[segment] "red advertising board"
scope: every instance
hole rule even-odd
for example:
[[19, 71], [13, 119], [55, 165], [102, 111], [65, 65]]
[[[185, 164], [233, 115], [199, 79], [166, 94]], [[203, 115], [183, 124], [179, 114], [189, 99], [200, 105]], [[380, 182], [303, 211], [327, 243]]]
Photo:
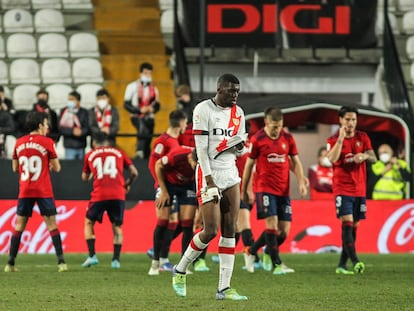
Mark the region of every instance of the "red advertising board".
[[[403, 201], [368, 201], [367, 220], [362, 221], [358, 229], [357, 248], [359, 252], [372, 253], [403, 253], [414, 252], [414, 199]], [[341, 233], [339, 221], [335, 217], [334, 201], [317, 201], [297, 200], [292, 202], [293, 214], [293, 220], [290, 235], [281, 248], [281, 252], [302, 253], [309, 253], [335, 251], [340, 249]], [[123, 252], [145, 252], [152, 244], [153, 231], [155, 224], [155, 214], [153, 201], [141, 201], [125, 212]], [[83, 237], [83, 230], [84, 218], [87, 201], [56, 201], [59, 213], [57, 218], [65, 252], [70, 253], [87, 252], [86, 244]], [[46, 227], [36, 207], [33, 216], [29, 221], [26, 230], [22, 236], [20, 253], [53, 253], [54, 249]], [[7, 254], [15, 222], [16, 200], [0, 200], [0, 254]], [[96, 224], [96, 252], [112, 252], [112, 231], [109, 221], [105, 218], [103, 224]], [[255, 219], [255, 210], [252, 214], [252, 229], [255, 237], [259, 236], [263, 228], [263, 222]], [[176, 239], [172, 246], [171, 252], [180, 252], [180, 239]], [[217, 252], [217, 238], [210, 243], [209, 252]], [[238, 251], [242, 251], [242, 246], [239, 242]]]

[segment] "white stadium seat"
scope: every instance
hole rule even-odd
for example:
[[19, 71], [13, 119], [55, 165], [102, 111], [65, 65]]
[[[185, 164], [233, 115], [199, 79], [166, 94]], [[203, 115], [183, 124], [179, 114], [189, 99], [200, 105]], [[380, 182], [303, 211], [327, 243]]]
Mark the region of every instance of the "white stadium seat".
[[45, 33], [40, 36], [38, 40], [38, 49], [39, 57], [43, 58], [64, 57], [68, 57], [69, 53], [68, 52], [67, 40], [64, 34], [57, 33]]
[[36, 12], [34, 18], [34, 24], [36, 32], [65, 32], [64, 22], [64, 18], [62, 12], [54, 9], [41, 9]]
[[65, 9], [92, 9], [93, 7], [91, 0], [62, 0], [64, 10]]
[[0, 60], [0, 83], [1, 85], [8, 84], [9, 80], [8, 68], [6, 63], [2, 60]]
[[3, 32], [3, 17], [4, 16], [0, 15], [0, 32]]
[[161, 31], [164, 41], [164, 42], [168, 47], [172, 47], [173, 45], [174, 24], [174, 14], [173, 10], [166, 10], [162, 12], [160, 20], [161, 26]]
[[96, 84], [92, 84], [86, 83], [88, 84], [82, 84], [77, 87], [76, 91], [80, 94], [81, 94], [81, 104], [84, 108], [88, 109], [94, 107], [96, 103], [96, 94], [98, 90], [102, 89], [102, 85]]
[[410, 60], [414, 60], [414, 36], [411, 36], [407, 39], [406, 44], [406, 51], [407, 55]]
[[73, 80], [75, 84], [84, 83], [102, 83], [103, 81], [102, 68], [101, 64], [97, 59], [91, 58], [81, 58], [76, 60], [75, 60], [72, 66], [72, 70]]
[[37, 56], [36, 40], [32, 34], [24, 33], [14, 33], [9, 36], [7, 40], [7, 54], [9, 58], [36, 58]]
[[402, 27], [403, 31], [407, 34], [414, 34], [414, 11], [409, 11], [404, 14], [402, 21]]
[[8, 9], [21, 8], [26, 9], [30, 9], [30, 0], [1, 0], [1, 8], [4, 10]]
[[69, 49], [71, 58], [92, 57], [99, 57], [100, 53], [99, 52], [99, 47], [98, 40], [95, 34], [89, 33], [75, 33], [70, 37], [69, 42]]
[[412, 84], [414, 84], [414, 61], [411, 65], [410, 71], [411, 83]]
[[40, 72], [38, 63], [32, 59], [17, 59], [12, 61], [10, 65], [10, 82], [13, 84], [20, 84], [24, 83], [29, 84], [36, 84], [40, 83]]
[[33, 18], [30, 12], [24, 9], [12, 9], [5, 12], [3, 19], [3, 25], [5, 33], [16, 32], [33, 32]]
[[[384, 24], [384, 18], [383, 11], [378, 11], [376, 23], [376, 34], [379, 35], [383, 34]], [[397, 18], [396, 17], [393, 13], [389, 12], [388, 11], [388, 15], [391, 27], [393, 31], [393, 34], [399, 34], [400, 32], [398, 28]]]
[[65, 106], [66, 106], [68, 99], [68, 94], [73, 91], [73, 89], [70, 85], [64, 84], [52, 84], [48, 86], [47, 85], [46, 90], [49, 94], [49, 100], [48, 102], [51, 108], [56, 110], [57, 109], [61, 109]]
[[0, 58], [4, 58], [5, 56], [5, 44], [3, 36], [0, 36]]
[[32, 109], [32, 105], [36, 102], [36, 95], [37, 91], [41, 88], [37, 85], [27, 84], [23, 84], [16, 86], [16, 87], [13, 92], [13, 103], [16, 110], [18, 110], [23, 109], [28, 110]]
[[6, 158], [8, 159], [12, 159], [14, 149], [16, 142], [16, 137], [12, 135], [6, 135], [5, 142], [5, 148]]
[[[396, 9], [396, 4], [397, 0], [388, 0], [388, 11], [395, 11]], [[378, 4], [377, 5], [378, 9], [383, 10], [384, 6], [384, 2], [386, 2], [383, 0], [378, 0]]]
[[161, 11], [163, 11], [173, 9], [174, 3], [174, 1], [168, 0], [160, 0], [158, 1], [159, 3], [159, 7]]
[[400, 11], [405, 11], [403, 12], [414, 10], [414, 1], [412, 0], [398, 0], [399, 2], [399, 7]]
[[51, 58], [44, 61], [41, 67], [41, 75], [43, 84], [59, 83], [72, 83], [71, 72], [71, 67], [70, 63], [66, 59], [58, 58]]
[[60, 0], [31, 0], [32, 6], [32, 8], [36, 10], [41, 9], [61, 9], [62, 5]]

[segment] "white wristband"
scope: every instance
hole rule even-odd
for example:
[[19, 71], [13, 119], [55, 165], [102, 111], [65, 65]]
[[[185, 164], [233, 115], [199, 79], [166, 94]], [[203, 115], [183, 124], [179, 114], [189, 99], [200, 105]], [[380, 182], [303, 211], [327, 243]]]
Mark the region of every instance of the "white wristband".
[[217, 187], [212, 187], [214, 188], [208, 188], [207, 191], [207, 196], [210, 197], [216, 196], [220, 197], [219, 190]]

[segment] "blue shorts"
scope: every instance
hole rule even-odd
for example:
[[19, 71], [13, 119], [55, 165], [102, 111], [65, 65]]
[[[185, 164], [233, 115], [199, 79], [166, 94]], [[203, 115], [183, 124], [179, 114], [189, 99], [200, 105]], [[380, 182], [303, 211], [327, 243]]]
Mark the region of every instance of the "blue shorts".
[[244, 201], [240, 201], [240, 209], [247, 209], [250, 213], [253, 207], [253, 205], [245, 203]]
[[54, 199], [52, 198], [21, 198], [19, 199], [18, 200], [17, 211], [17, 215], [27, 217], [31, 217], [32, 215], [33, 208], [35, 203], [37, 203], [40, 211], [41, 216], [52, 216], [57, 214], [57, 212]]
[[123, 224], [125, 205], [125, 200], [104, 200], [106, 201], [89, 202], [88, 207], [86, 213], [86, 217], [92, 221], [97, 221], [102, 224], [103, 215], [105, 211], [106, 211], [111, 223], [120, 226]]
[[[173, 185], [169, 183], [166, 183], [167, 189], [171, 200], [173, 201], [166, 205], [169, 207], [172, 207], [170, 213], [174, 213], [179, 211], [179, 205], [190, 205], [197, 206], [197, 199], [195, 189], [195, 185], [194, 183], [187, 186], [179, 186]], [[159, 195], [160, 187], [157, 190], [156, 199]]]
[[292, 221], [292, 210], [290, 201], [290, 197], [286, 196], [279, 196], [267, 193], [256, 193], [257, 218], [258, 219], [264, 219], [271, 216], [277, 216], [278, 220], [285, 221]]
[[335, 198], [336, 213], [337, 217], [348, 215], [353, 215], [353, 219], [357, 221], [362, 219], [366, 219], [366, 197], [357, 197], [351, 196], [337, 195]]

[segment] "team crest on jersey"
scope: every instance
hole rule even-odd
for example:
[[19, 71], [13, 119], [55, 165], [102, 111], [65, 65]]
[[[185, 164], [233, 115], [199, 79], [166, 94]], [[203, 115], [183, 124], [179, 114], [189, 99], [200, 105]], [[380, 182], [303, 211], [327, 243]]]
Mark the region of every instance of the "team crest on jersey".
[[240, 118], [233, 118], [233, 124], [236, 126], [238, 126], [240, 122]]
[[158, 154], [161, 154], [162, 153], [164, 148], [163, 144], [157, 144], [154, 149], [154, 152]]
[[356, 144], [357, 147], [360, 147], [361, 146], [361, 142], [359, 141], [357, 141]]
[[286, 150], [286, 144], [284, 143], [282, 143], [282, 149], [285, 150]]
[[200, 122], [200, 118], [201, 120], [200, 115], [196, 114], [198, 115], [194, 115], [193, 117], [193, 121], [195, 124], [199, 124]]

